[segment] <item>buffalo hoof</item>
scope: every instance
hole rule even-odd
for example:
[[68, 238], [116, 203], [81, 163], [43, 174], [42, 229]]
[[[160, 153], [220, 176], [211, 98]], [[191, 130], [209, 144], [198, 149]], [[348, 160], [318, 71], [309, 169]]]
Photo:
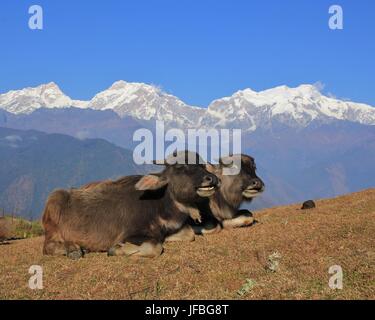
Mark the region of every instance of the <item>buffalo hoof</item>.
[[247, 210], [241, 210], [238, 212], [242, 214], [236, 217], [236, 218], [224, 220], [223, 225], [224, 229], [229, 229], [238, 228], [249, 227], [255, 224], [255, 220], [251, 212]]
[[206, 223], [201, 231], [201, 233], [204, 235], [208, 235], [218, 233], [222, 230], [222, 228], [220, 224], [208, 223], [207, 225]]
[[242, 210], [238, 210], [237, 215], [238, 216], [240, 216], [253, 217], [253, 216], [252, 212], [246, 209], [240, 209]]
[[210, 234], [217, 233], [221, 231], [221, 227], [219, 223], [218, 222], [208, 221], [200, 225], [191, 225], [191, 226], [193, 230], [196, 235], [205, 235]]
[[72, 251], [67, 254], [67, 257], [73, 260], [78, 260], [83, 257], [83, 252], [80, 250], [75, 250], [77, 251]]

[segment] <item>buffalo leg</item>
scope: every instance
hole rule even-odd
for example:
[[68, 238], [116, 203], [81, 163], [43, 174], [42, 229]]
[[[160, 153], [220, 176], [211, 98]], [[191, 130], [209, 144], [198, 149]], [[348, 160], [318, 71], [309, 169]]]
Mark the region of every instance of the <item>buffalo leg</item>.
[[46, 241], [44, 244], [43, 250], [43, 254], [48, 255], [54, 255], [58, 256], [60, 255], [62, 256], [67, 254], [67, 252], [65, 246], [63, 242], [53, 241]]
[[208, 235], [215, 234], [221, 232], [222, 228], [220, 224], [217, 224], [216, 226], [212, 228], [205, 226], [203, 226], [203, 230], [202, 228], [201, 232], [203, 235]]
[[80, 246], [71, 242], [66, 242], [65, 245], [66, 250], [67, 254], [67, 257], [73, 260], [77, 260], [83, 257], [83, 252]]
[[166, 242], [170, 242], [187, 241], [194, 241], [195, 239], [195, 234], [191, 226], [187, 225], [174, 234], [171, 235], [165, 239]]
[[129, 238], [123, 243], [118, 244], [111, 248], [108, 252], [108, 256], [135, 256], [153, 258], [158, 256], [162, 254], [163, 249], [162, 244], [149, 239], [139, 238]]
[[226, 229], [239, 228], [243, 227], [250, 226], [254, 223], [254, 218], [251, 212], [247, 210], [240, 210], [239, 213], [240, 215], [232, 219], [224, 220], [223, 223], [223, 227]]
[[222, 229], [221, 225], [220, 224], [217, 220], [213, 220], [213, 219], [209, 221], [205, 221], [201, 224], [193, 224], [192, 226], [192, 230], [193, 228], [195, 234], [200, 235], [208, 235], [217, 233], [221, 231]]

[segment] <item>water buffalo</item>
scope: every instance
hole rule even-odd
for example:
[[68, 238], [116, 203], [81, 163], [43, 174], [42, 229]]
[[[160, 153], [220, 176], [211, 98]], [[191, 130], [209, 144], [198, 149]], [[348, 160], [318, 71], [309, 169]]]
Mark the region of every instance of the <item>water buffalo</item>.
[[[218, 177], [221, 181], [221, 186], [210, 199], [208, 207], [201, 208], [201, 212], [203, 223], [197, 224], [190, 220], [190, 224], [197, 234], [203, 234], [212, 233], [220, 231], [222, 227], [227, 228], [236, 228], [253, 224], [253, 218], [251, 213], [247, 210], [238, 210], [242, 202], [250, 202], [264, 191], [265, 187], [264, 183], [256, 174], [256, 167], [254, 158], [243, 154], [220, 159], [218, 166], [207, 164], [207, 169]], [[224, 174], [224, 169], [236, 164], [240, 163], [241, 165], [239, 173], [234, 175], [228, 175]]]
[[195, 219], [199, 218], [198, 204], [205, 201], [213, 194], [218, 183], [217, 177], [206, 170], [204, 165], [177, 164], [171, 165], [167, 164], [161, 173], [142, 176], [128, 176], [115, 181], [108, 181], [98, 182], [79, 189], [59, 190], [52, 193], [48, 198], [42, 220], [45, 231], [44, 254], [51, 255], [66, 255], [73, 259], [81, 258], [84, 252], [108, 252], [108, 255], [134, 255], [148, 257], [154, 257], [160, 255], [163, 249], [162, 245], [165, 240], [193, 240], [194, 234], [190, 228], [185, 223], [189, 216]]

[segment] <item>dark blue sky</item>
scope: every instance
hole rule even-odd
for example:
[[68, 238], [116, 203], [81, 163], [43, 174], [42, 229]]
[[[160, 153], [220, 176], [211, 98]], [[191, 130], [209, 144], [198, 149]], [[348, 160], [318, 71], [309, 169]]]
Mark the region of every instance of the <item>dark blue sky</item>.
[[[282, 0], [135, 0], [131, 1], [121, 0], [74, 0], [1, 0], [0, 8], [0, 92], [55, 81], [67, 94], [76, 99], [89, 99], [97, 92], [106, 88], [119, 79], [156, 84], [190, 104], [205, 106], [214, 99], [231, 94], [235, 91], [249, 87], [257, 91], [284, 84], [291, 86], [320, 81], [325, 84], [325, 91], [340, 97], [375, 105], [375, 1], [371, 0]], [[33, 31], [28, 28], [28, 7], [33, 4], [40, 4], [44, 10], [44, 31]], [[328, 7], [333, 4], [340, 4], [344, 10], [344, 31], [333, 31], [328, 28]]]

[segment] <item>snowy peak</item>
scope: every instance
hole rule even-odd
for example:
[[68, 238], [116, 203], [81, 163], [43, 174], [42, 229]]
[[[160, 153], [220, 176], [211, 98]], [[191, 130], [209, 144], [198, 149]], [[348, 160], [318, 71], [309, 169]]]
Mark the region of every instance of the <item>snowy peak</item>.
[[158, 91], [158, 88], [155, 86], [149, 85], [144, 83], [128, 82], [127, 82], [123, 80], [119, 80], [119, 81], [114, 82], [108, 90], [126, 90], [135, 91], [142, 88], [152, 91]]
[[83, 101], [76, 101], [71, 99], [63, 93], [59, 87], [53, 82], [41, 85], [36, 87], [30, 87], [19, 90], [13, 90], [3, 94], [0, 94], [0, 108], [2, 108], [9, 112], [16, 114], [28, 114], [40, 108], [59, 108], [75, 106], [78, 107], [84, 107], [88, 104]]
[[156, 86], [140, 83], [130, 83], [123, 81], [117, 81], [109, 88], [97, 94], [89, 103], [88, 107], [97, 110], [105, 110], [110, 109], [114, 111], [122, 117], [129, 116], [145, 120], [163, 120], [170, 124], [183, 125], [191, 125], [196, 124], [200, 116], [204, 115], [204, 109], [189, 106], [174, 96], [166, 93]]
[[133, 103], [142, 98], [150, 97], [149, 98], [155, 97], [159, 95], [159, 89], [153, 86], [140, 83], [129, 83], [121, 80], [114, 83], [107, 89], [97, 94], [89, 103], [89, 108], [100, 110], [111, 109], [117, 112], [120, 116], [124, 116], [129, 107]]
[[315, 98], [322, 95], [316, 85], [303, 84], [295, 88], [291, 88], [285, 85], [262, 91], [261, 90], [261, 94], [268, 96], [276, 95], [289, 98], [294, 97], [298, 97]]
[[227, 97], [228, 100], [233, 97], [246, 100], [249, 102], [256, 102], [256, 100], [262, 101], [264, 103], [280, 102], [284, 101], [289, 101], [297, 99], [310, 100], [314, 100], [319, 99], [322, 95], [318, 88], [314, 85], [301, 85], [295, 88], [291, 88], [284, 85], [258, 92], [255, 91], [249, 88], [234, 93], [232, 97]]
[[295, 127], [305, 127], [314, 120], [328, 121], [334, 119], [351, 121], [369, 125], [375, 125], [375, 108], [367, 105], [338, 100], [323, 95], [320, 91], [318, 85], [301, 85], [295, 88], [291, 88], [286, 86], [282, 86], [258, 92], [248, 89], [236, 92], [232, 96], [216, 100], [208, 106], [207, 116], [201, 120], [201, 124], [207, 126], [221, 127], [226, 126], [236, 126], [248, 131], [253, 131], [259, 128], [270, 128], [275, 120], [287, 125]]

